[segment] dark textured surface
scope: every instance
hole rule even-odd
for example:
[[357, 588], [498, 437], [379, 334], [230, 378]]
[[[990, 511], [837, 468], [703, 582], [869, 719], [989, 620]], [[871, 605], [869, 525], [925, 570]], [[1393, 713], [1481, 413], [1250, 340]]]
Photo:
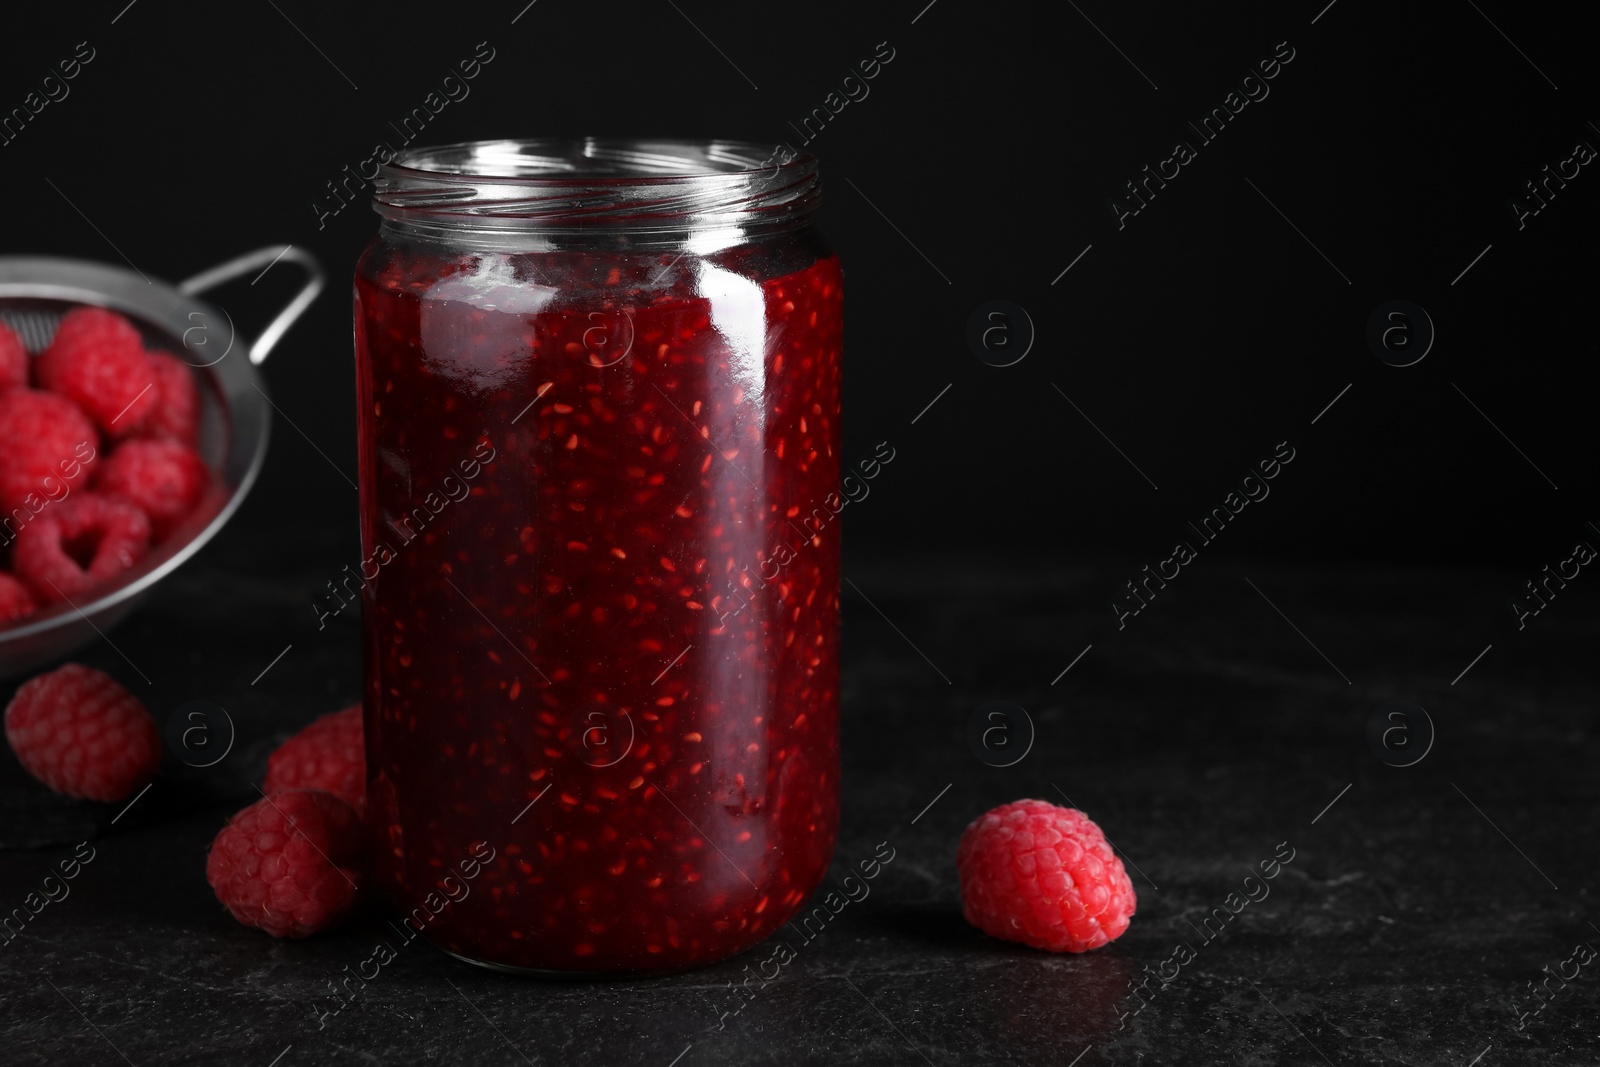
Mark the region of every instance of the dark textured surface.
[[[318, 632], [307, 603], [338, 547], [262, 537], [246, 521], [166, 587], [111, 639], [153, 679], [145, 694], [158, 716], [192, 696], [217, 700], [240, 726], [239, 748], [213, 771], [170, 771], [115, 827], [100, 813], [95, 860], [0, 953], [0, 1016], [7, 1064], [107, 1063], [213, 1064], [411, 1063], [694, 1064], [1074, 1063], [1348, 1063], [1469, 1064], [1592, 1064], [1598, 1055], [1591, 965], [1518, 1031], [1512, 1001], [1535, 1007], [1528, 985], [1595, 931], [1594, 619], [1580, 588], [1517, 635], [1494, 630], [1515, 577], [1488, 573], [1312, 572], [1208, 560], [1191, 567], [1121, 633], [1103, 602], [1126, 563], [1067, 570], [1043, 560], [980, 569], [935, 559], [846, 569], [863, 594], [846, 592], [844, 824], [831, 883], [886, 841], [897, 853], [870, 889], [807, 944], [773, 982], [734, 994], [771, 948], [692, 973], [645, 981], [561, 983], [502, 976], [452, 961], [419, 942], [403, 949], [356, 1003], [330, 1016], [329, 984], [392, 933], [381, 914], [326, 937], [282, 943], [234, 924], [213, 900], [202, 875], [206, 845], [226, 815], [251, 799], [269, 738], [353, 698], [359, 681], [353, 617]], [[1124, 938], [1085, 957], [1057, 957], [988, 939], [961, 920], [952, 859], [961, 828], [988, 806], [1031, 794], [1084, 807], [1133, 863], [1140, 910]], [[1381, 764], [1364, 740], [1370, 710], [1396, 695], [1424, 705], [1439, 731], [1428, 757], [1409, 769]], [[1038, 727], [1033, 751], [1012, 768], [988, 768], [966, 746], [967, 715], [995, 696], [1022, 703]], [[1263, 902], [1250, 904], [1210, 943], [1195, 928], [1283, 841], [1296, 851]], [[0, 853], [0, 902], [11, 909], [72, 849], [63, 845]], [[1197, 954], [1136, 1018], [1129, 985], [1183, 942]], [[83, 657], [127, 679], [133, 672], [104, 644]], [[1449, 681], [1492, 639], [1496, 645], [1456, 686]], [[26, 791], [7, 755], [6, 797]], [[292, 639], [293, 649], [256, 684], [249, 681]], [[35, 817], [8, 801], [7, 823]], [[1051, 681], [1091, 641], [1094, 647], [1053, 685]]]

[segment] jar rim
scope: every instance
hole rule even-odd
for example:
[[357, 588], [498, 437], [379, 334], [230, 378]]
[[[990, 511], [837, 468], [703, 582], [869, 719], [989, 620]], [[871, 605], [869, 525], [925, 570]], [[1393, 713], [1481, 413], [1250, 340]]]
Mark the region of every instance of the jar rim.
[[[779, 151], [750, 140], [644, 139], [585, 137], [478, 140], [401, 149], [381, 170], [483, 181], [528, 184], [587, 182], [627, 183], [654, 180], [691, 180], [718, 175], [769, 173], [774, 167], [802, 168], [817, 161], [811, 153], [789, 151], [787, 161], [778, 161]], [[525, 168], [511, 174], [467, 166], [476, 160], [487, 166]]]
[[587, 233], [605, 230], [641, 235], [728, 229], [767, 231], [804, 224], [820, 199], [818, 160], [781, 144], [770, 151], [755, 141], [583, 137], [485, 140], [404, 149], [382, 164], [374, 184], [374, 209], [387, 220], [412, 228], [527, 233]]

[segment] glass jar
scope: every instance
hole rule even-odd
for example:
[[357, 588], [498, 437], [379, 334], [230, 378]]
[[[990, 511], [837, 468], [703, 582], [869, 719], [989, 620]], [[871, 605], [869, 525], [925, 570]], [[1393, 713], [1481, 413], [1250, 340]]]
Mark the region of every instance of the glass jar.
[[353, 296], [358, 387], [368, 811], [378, 880], [403, 916], [404, 930], [473, 963], [562, 973], [668, 970], [711, 962], [752, 946], [790, 918], [827, 872], [838, 824], [839, 526], [825, 502], [840, 488], [841, 271], [809, 220], [819, 196], [816, 160], [739, 143], [590, 141], [490, 141], [404, 151], [382, 168], [375, 190], [381, 230], [360, 259]]

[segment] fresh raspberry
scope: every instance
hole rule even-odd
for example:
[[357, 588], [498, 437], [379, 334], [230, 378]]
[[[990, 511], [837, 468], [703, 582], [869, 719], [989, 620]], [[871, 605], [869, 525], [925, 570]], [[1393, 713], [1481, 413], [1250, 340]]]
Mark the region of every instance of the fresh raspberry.
[[209, 470], [196, 453], [178, 442], [166, 440], [136, 440], [122, 443], [101, 463], [96, 475], [96, 488], [105, 495], [122, 499], [138, 507], [149, 518], [153, 536], [159, 541], [193, 509], [203, 494], [209, 479]]
[[26, 386], [29, 374], [29, 356], [20, 338], [4, 323], [0, 323], [0, 391], [13, 387]]
[[269, 758], [268, 771], [262, 788], [270, 795], [281, 790], [301, 788], [318, 789], [333, 793], [362, 813], [366, 800], [366, 781], [362, 718], [362, 707], [358, 704], [320, 717], [279, 746]]
[[197, 447], [200, 405], [199, 389], [189, 366], [166, 352], [150, 350], [146, 354], [147, 365], [155, 384], [152, 391], [157, 397], [156, 403], [143, 425], [142, 434], [149, 438], [173, 440], [192, 448]]
[[61, 500], [98, 459], [99, 434], [95, 426], [71, 399], [21, 387], [0, 392], [0, 512], [0, 519], [25, 506], [24, 516], [40, 512], [50, 500]]
[[5, 730], [8, 743], [25, 769], [54, 791], [75, 797], [108, 802], [125, 800], [152, 780], [160, 769], [162, 754], [157, 725], [138, 699], [103, 672], [71, 662], [54, 671], [34, 677], [19, 688], [5, 711]]
[[13, 568], [42, 602], [53, 603], [74, 597], [136, 565], [147, 553], [150, 537], [150, 520], [133, 503], [80, 491], [36, 517], [18, 534], [13, 551]]
[[206, 865], [207, 880], [235, 920], [278, 937], [303, 938], [337, 924], [355, 908], [363, 886], [361, 821], [355, 810], [339, 798], [321, 790], [295, 789], [263, 798], [235, 815], [213, 841]]
[[110, 435], [123, 438], [137, 431], [158, 402], [139, 331], [123, 316], [100, 308], [84, 307], [73, 310], [62, 318], [52, 343], [35, 361], [35, 378], [40, 387], [74, 399]]
[[1124, 933], [1137, 906], [1132, 883], [1100, 828], [1081, 812], [1039, 800], [1022, 800], [994, 808], [969, 825], [959, 843], [957, 861], [966, 920], [990, 935], [1053, 951], [1081, 952], [1100, 947]]
[[8, 573], [0, 572], [0, 626], [24, 617], [37, 610], [37, 603], [25, 584]]

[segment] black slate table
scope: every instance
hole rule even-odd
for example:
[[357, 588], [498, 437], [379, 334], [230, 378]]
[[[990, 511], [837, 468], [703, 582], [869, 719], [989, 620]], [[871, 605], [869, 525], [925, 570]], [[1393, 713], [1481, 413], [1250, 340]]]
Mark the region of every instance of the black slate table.
[[[886, 841], [896, 858], [836, 917], [771, 982], [747, 981], [770, 948], [697, 971], [650, 980], [553, 982], [491, 974], [414, 943], [348, 1008], [329, 1016], [329, 987], [389, 930], [380, 911], [330, 935], [284, 943], [233, 923], [203, 880], [205, 849], [226, 816], [252, 800], [270, 746], [295, 727], [358, 696], [356, 621], [348, 612], [319, 632], [308, 604], [350, 547], [333, 535], [275, 538], [257, 511], [161, 588], [135, 617], [80, 657], [131, 684], [161, 718], [190, 697], [222, 704], [239, 728], [234, 752], [209, 771], [173, 766], [132, 809], [55, 803], [1, 756], [6, 843], [0, 854], [0, 908], [12, 909], [85, 837], [96, 854], [69, 889], [0, 948], [0, 1059], [9, 1064], [646, 1064], [1253, 1064], [1589, 1064], [1597, 1061], [1598, 968], [1571, 962], [1580, 942], [1597, 944], [1594, 621], [1591, 594], [1576, 588], [1519, 632], [1506, 624], [1519, 576], [1491, 572], [1311, 570], [1208, 558], [1189, 568], [1120, 631], [1107, 602], [1128, 561], [847, 560], [844, 673], [844, 817], [831, 885]], [[1128, 861], [1140, 908], [1125, 937], [1090, 955], [1052, 955], [988, 938], [961, 919], [953, 851], [964, 825], [988, 807], [1025, 796], [1073, 803], [1099, 822]], [[967, 741], [971, 713], [991, 698], [1020, 704], [1036, 729], [1031, 749], [1012, 767], [986, 765]], [[1292, 852], [1265, 898], [1211, 924], [1260, 862]], [[1373, 711], [1394, 698], [1425, 708], [1434, 736], [1416, 715], [1376, 750], [1367, 739]]]

